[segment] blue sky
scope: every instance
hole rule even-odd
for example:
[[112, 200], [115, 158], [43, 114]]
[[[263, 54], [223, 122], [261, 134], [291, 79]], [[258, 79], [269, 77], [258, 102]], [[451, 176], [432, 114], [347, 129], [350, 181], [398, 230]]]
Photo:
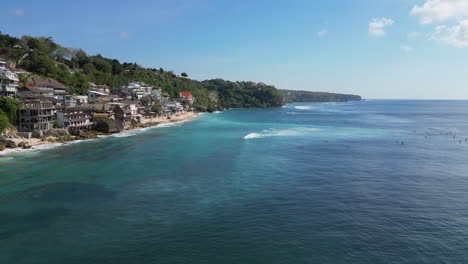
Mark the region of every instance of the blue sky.
[[90, 54], [100, 53], [104, 56], [130, 62], [135, 62], [146, 67], [159, 67], [179, 73], [187, 72], [191, 78], [201, 80], [213, 78], [260, 81], [282, 88], [359, 94], [367, 98], [436, 99], [468, 99], [468, 0], [278, 0], [274, 1], [252, 0], [225, 1], [221, 0], [173, 0], [101, 1], [18, 0], [4, 2], [0, 8], [0, 31], [19, 37], [23, 35], [50, 36], [63, 46], [81, 48]]

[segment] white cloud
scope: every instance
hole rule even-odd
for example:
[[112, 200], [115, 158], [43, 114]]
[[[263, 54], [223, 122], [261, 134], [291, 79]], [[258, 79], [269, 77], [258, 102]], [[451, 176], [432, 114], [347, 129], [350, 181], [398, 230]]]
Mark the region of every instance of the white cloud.
[[464, 17], [468, 16], [468, 0], [427, 0], [422, 6], [416, 5], [412, 8], [410, 15], [414, 16], [418, 16], [422, 24], [429, 24], [435, 22], [441, 22], [453, 19], [460, 19]]
[[125, 31], [121, 31], [123, 32], [120, 32], [120, 38], [122, 38], [126, 39], [130, 38], [130, 33]]
[[400, 49], [406, 52], [410, 52], [413, 51], [413, 47], [408, 45], [404, 45], [400, 46]]
[[25, 15], [25, 11], [21, 9], [14, 9], [16, 10], [12, 10], [12, 14], [13, 14], [17, 16], [23, 16]]
[[438, 26], [430, 36], [430, 39], [439, 41], [445, 44], [460, 48], [468, 47], [468, 20], [459, 21], [457, 25], [449, 27], [444, 25]]
[[374, 18], [369, 24], [369, 28], [368, 30], [370, 34], [374, 36], [381, 37], [386, 35], [385, 28], [386, 27], [391, 26], [395, 23], [392, 19], [386, 18]]
[[326, 36], [325, 35], [329, 32], [325, 29], [322, 30], [318, 32], [317, 31], [317, 36], [320, 37]]
[[421, 36], [422, 34], [419, 32], [412, 32], [408, 33], [407, 37], [410, 38], [416, 38]]

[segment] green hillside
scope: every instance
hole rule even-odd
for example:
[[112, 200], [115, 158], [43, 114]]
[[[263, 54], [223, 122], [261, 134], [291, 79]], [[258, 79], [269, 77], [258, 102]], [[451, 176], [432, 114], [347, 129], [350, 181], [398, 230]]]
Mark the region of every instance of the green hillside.
[[[69, 86], [69, 93], [86, 94], [89, 89], [88, 82], [92, 82], [96, 84], [106, 84], [112, 87], [118, 87], [133, 82], [143, 82], [147, 84], [160, 87], [173, 98], [177, 98], [180, 91], [191, 91], [197, 100], [195, 105], [200, 111], [219, 107], [225, 108], [244, 107], [277, 107], [283, 105], [283, 97], [274, 86], [259, 84], [251, 82], [232, 82], [219, 79], [203, 81], [202, 82], [190, 79], [186, 73], [177, 74], [161, 68], [145, 68], [135, 63], [121, 62], [116, 59], [106, 58], [100, 55], [90, 55], [81, 49], [67, 48], [55, 43], [52, 38], [23, 36], [19, 38], [0, 33], [0, 58], [4, 59], [16, 66], [36, 75], [53, 78]], [[20, 76], [21, 82], [25, 84], [28, 76]]]

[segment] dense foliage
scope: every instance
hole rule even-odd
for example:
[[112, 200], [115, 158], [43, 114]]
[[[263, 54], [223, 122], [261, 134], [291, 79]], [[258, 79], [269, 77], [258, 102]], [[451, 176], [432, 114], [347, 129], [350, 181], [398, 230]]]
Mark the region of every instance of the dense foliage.
[[12, 125], [16, 125], [17, 123], [17, 116], [18, 106], [17, 102], [12, 99], [5, 97], [0, 97], [0, 110], [2, 110], [5, 114]]
[[0, 33], [0, 55], [9, 59], [28, 71], [42, 76], [54, 78], [70, 87], [70, 92], [80, 94], [86, 94], [89, 89], [88, 82], [99, 84], [106, 84], [113, 88], [125, 85], [132, 81], [160, 87], [173, 98], [179, 98], [179, 91], [191, 91], [196, 99], [195, 106], [201, 110], [217, 107], [274, 107], [281, 106], [283, 102], [282, 95], [272, 86], [250, 82], [231, 82], [218, 79], [200, 82], [188, 78], [188, 74], [184, 72], [179, 76], [173, 72], [160, 69], [143, 68], [135, 63], [122, 63], [115, 59], [105, 58], [99, 54], [92, 56], [80, 49], [65, 48], [54, 42], [52, 38], [23, 36], [21, 39]]
[[0, 133], [3, 133], [5, 129], [11, 127], [11, 124], [9, 123], [7, 115], [1, 110], [0, 111]]
[[288, 90], [278, 90], [284, 95], [285, 103], [300, 102], [340, 102], [355, 101], [359, 101], [363, 99], [357, 95], [341, 94], [332, 93], [320, 92], [300, 91]]
[[17, 118], [18, 104], [12, 99], [5, 97], [0, 97], [0, 133], [1, 133], [7, 128], [17, 124]]

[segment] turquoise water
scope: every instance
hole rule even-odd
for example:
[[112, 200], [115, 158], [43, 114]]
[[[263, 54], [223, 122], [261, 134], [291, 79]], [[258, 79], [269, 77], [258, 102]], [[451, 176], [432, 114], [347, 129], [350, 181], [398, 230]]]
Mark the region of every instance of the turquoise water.
[[230, 110], [222, 113], [202, 115], [193, 121], [170, 127], [148, 129], [134, 134], [124, 134], [8, 157], [0, 157], [0, 263], [466, 263], [468, 259], [468, 161], [468, 101], [371, 101], [329, 104], [301, 103], [275, 109]]

